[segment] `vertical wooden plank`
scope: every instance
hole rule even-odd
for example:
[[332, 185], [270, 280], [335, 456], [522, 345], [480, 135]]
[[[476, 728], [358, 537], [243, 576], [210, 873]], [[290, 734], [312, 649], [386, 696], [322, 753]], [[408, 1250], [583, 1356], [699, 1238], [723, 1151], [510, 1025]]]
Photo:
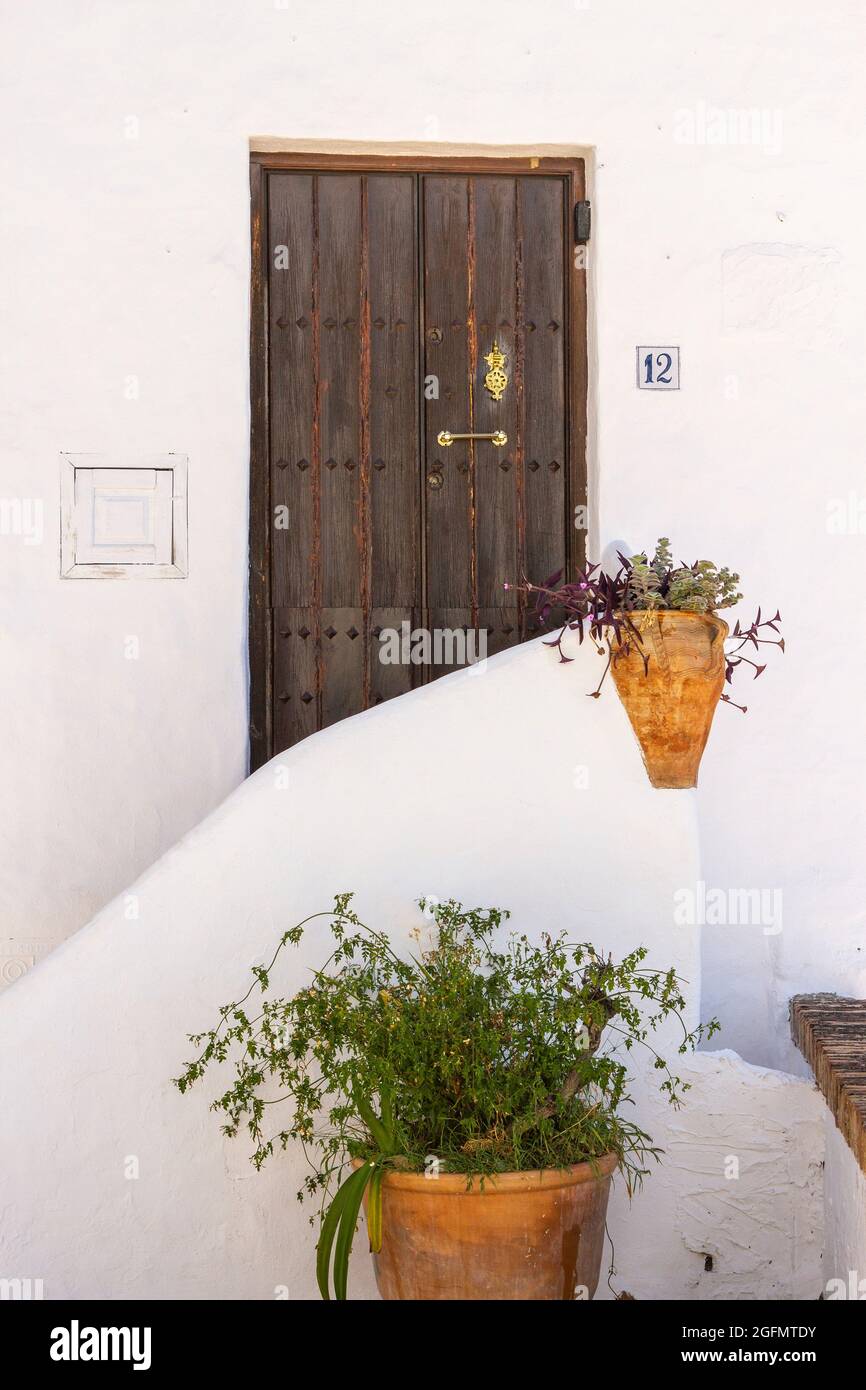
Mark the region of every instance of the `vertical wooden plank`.
[[370, 702], [370, 661], [369, 630], [372, 552], [371, 513], [371, 426], [372, 358], [370, 302], [369, 178], [363, 175], [360, 187], [360, 212], [359, 375], [359, 515], [357, 533], [360, 555], [361, 675], [360, 708], [366, 708]]
[[[509, 443], [501, 448], [480, 440], [475, 447], [476, 543], [477, 551], [477, 603], [483, 609], [504, 607], [504, 582], [520, 582], [518, 540], [518, 487], [521, 443], [516, 412], [517, 301], [520, 269], [514, 179], [488, 176], [475, 178], [475, 215], [476, 267], [473, 312], [478, 349], [475, 376], [474, 428], [481, 434], [504, 429]], [[500, 401], [494, 400], [484, 384], [489, 367], [483, 358], [490, 353], [494, 340], [505, 354], [508, 384]]]
[[567, 186], [561, 178], [523, 177], [518, 180], [524, 252], [523, 257], [525, 346], [523, 360], [524, 475], [526, 527], [526, 574], [537, 583], [567, 564], [565, 537], [566, 483], [569, 465], [566, 436], [566, 361], [569, 318], [564, 278], [565, 246], [564, 195]]
[[[517, 564], [521, 581], [527, 578], [526, 515], [527, 506], [525, 441], [526, 435], [525, 359], [526, 355], [526, 320], [525, 311], [526, 289], [524, 260], [525, 254], [523, 206], [521, 181], [515, 177], [514, 184], [515, 252], [514, 263], [515, 285], [515, 347], [513, 367], [516, 495], [517, 543]], [[528, 622], [528, 611], [531, 606], [525, 593], [521, 591], [517, 593], [516, 616], [518, 631], [517, 641], [525, 640], [536, 631]]]
[[[522, 498], [521, 361], [523, 348], [522, 309], [522, 247], [518, 222], [517, 179], [486, 176], [475, 178], [475, 285], [473, 304], [478, 346], [476, 353], [474, 427], [480, 434], [502, 429], [509, 436], [507, 445], [501, 448], [480, 440], [475, 449], [477, 639], [476, 650], [491, 655], [521, 640], [518, 604], [506, 602], [505, 582], [518, 583], [521, 577]], [[484, 385], [489, 366], [485, 359], [495, 342], [505, 355], [508, 383], [498, 403]]]
[[468, 409], [467, 413], [469, 438], [464, 447], [468, 447], [469, 473], [470, 545], [471, 624], [477, 623], [478, 585], [476, 443], [474, 436], [476, 429], [476, 397], [475, 386], [478, 364], [478, 350], [475, 308], [476, 264], [477, 252], [476, 229], [475, 182], [471, 177], [467, 182], [467, 223], [466, 246], [467, 274], [467, 395]]
[[361, 600], [360, 465], [361, 453], [360, 416], [361, 276], [361, 178], [353, 175], [323, 175], [318, 178], [319, 243], [321, 452], [321, 529], [322, 601], [323, 607], [358, 607]]
[[[565, 260], [568, 290], [570, 329], [567, 382], [567, 417], [569, 444], [569, 483], [566, 502], [570, 578], [586, 565], [587, 528], [575, 527], [575, 506], [588, 506], [587, 463], [588, 421], [587, 416], [588, 392], [587, 307], [587, 255], [590, 247], [575, 248], [573, 237], [573, 210], [575, 203], [586, 198], [585, 162], [579, 159], [567, 184], [569, 192], [565, 214]], [[581, 254], [575, 257], [576, 248]]]
[[321, 444], [321, 582], [319, 726], [324, 727], [364, 707], [366, 646], [363, 604], [367, 543], [363, 510], [363, 474], [366, 431], [361, 422], [368, 407], [368, 359], [365, 335], [367, 242], [364, 214], [364, 178], [352, 174], [318, 176], [319, 248], [319, 357]]
[[318, 192], [316, 175], [293, 174], [271, 175], [268, 258], [270, 290], [271, 500], [273, 521], [271, 546], [272, 602], [276, 611], [272, 627], [274, 751], [279, 751], [318, 728], [321, 705], [321, 676], [317, 644], [318, 612], [321, 590], [320, 555], [319, 294]]
[[268, 350], [267, 212], [267, 176], [259, 163], [252, 161], [250, 167], [251, 223], [251, 257], [250, 392], [251, 401], [249, 553], [249, 607], [248, 622], [250, 772], [254, 771], [271, 757], [273, 742], [272, 719], [272, 627], [270, 565], [270, 520]]
[[370, 455], [371, 605], [376, 606], [416, 606], [419, 601], [419, 456], [417, 430], [420, 384], [417, 357], [417, 312], [415, 197], [414, 181], [411, 177], [379, 175], [368, 178], [369, 268], [369, 311], [371, 331]]
[[316, 376], [314, 288], [315, 227], [314, 222], [314, 179], [311, 175], [271, 174], [269, 192], [269, 229], [267, 253], [269, 272], [271, 507], [285, 509], [275, 515], [271, 541], [272, 601], [275, 607], [313, 605], [317, 597], [316, 515], [318, 478], [315, 442]]
[[424, 257], [425, 377], [434, 376], [439, 398], [426, 400], [426, 474], [442, 474], [441, 487], [426, 486], [426, 523], [428, 556], [427, 589], [428, 606], [472, 609], [472, 536], [470, 496], [470, 449], [461, 441], [446, 449], [436, 443], [439, 431], [466, 432], [471, 429], [471, 402], [468, 397], [470, 370], [468, 335], [469, 277], [468, 257], [468, 180], [457, 176], [429, 176], [424, 178]]
[[423, 677], [423, 669], [410, 661], [382, 661], [395, 644], [379, 640], [383, 629], [401, 634], [404, 622], [413, 630], [420, 607], [420, 452], [418, 426], [421, 387], [418, 354], [418, 317], [416, 179], [411, 176], [373, 175], [367, 179], [368, 267], [371, 386], [370, 390], [369, 477], [370, 582], [368, 599], [367, 704], [377, 704], [415, 686]]
[[433, 378], [439, 396], [426, 400], [425, 430], [426, 580], [426, 624], [430, 629], [472, 623], [473, 581], [472, 450], [462, 440], [445, 449], [436, 442], [439, 431], [468, 432], [472, 430], [472, 403], [469, 389], [472, 373], [469, 338], [469, 313], [471, 290], [470, 249], [470, 197], [467, 177], [436, 174], [423, 178], [423, 226], [425, 355], [424, 378]]

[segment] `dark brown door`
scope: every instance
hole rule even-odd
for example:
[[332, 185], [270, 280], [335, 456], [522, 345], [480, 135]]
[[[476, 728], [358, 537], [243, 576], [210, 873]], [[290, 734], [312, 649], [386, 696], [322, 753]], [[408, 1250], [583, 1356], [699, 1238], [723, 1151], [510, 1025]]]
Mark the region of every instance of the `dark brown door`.
[[[262, 156], [253, 166], [253, 290], [251, 556], [251, 743], [253, 767], [318, 729], [444, 673], [469, 656], [494, 653], [537, 631], [531, 609], [504, 590], [503, 583], [570, 569], [582, 558], [583, 529], [574, 525], [574, 508], [585, 503], [585, 275], [570, 236], [573, 202], [582, 195], [582, 166], [515, 168], [500, 160], [494, 169], [309, 169], [269, 167]], [[507, 438], [438, 441], [442, 432]]]

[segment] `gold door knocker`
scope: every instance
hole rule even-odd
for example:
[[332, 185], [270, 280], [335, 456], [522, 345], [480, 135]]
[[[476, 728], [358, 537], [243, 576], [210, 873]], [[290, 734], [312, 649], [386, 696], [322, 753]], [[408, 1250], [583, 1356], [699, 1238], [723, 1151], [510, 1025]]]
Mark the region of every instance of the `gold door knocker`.
[[507, 360], [505, 355], [501, 352], [495, 339], [491, 351], [484, 359], [490, 369], [485, 377], [485, 387], [496, 402], [500, 401], [508, 383], [508, 377], [503, 369]]

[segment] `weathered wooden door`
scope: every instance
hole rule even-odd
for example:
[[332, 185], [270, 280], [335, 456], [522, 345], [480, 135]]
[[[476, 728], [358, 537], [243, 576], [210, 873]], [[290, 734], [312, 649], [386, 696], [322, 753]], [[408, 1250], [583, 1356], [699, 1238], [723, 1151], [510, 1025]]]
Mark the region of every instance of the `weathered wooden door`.
[[537, 630], [531, 609], [503, 584], [571, 569], [582, 559], [584, 530], [574, 512], [585, 505], [585, 272], [572, 237], [574, 203], [583, 196], [583, 166], [551, 161], [484, 161], [486, 168], [408, 167], [393, 159], [383, 168], [284, 167], [279, 156], [257, 156], [253, 164], [253, 293], [250, 648], [252, 767], [314, 731], [473, 659], [523, 640]]

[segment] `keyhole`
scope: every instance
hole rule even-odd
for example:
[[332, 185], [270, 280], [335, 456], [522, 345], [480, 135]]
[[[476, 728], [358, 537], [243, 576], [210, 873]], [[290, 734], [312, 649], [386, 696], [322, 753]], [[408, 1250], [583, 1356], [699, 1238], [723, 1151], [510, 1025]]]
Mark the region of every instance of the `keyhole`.
[[434, 489], [441, 489], [444, 482], [444, 478], [442, 473], [438, 471], [430, 471], [427, 476], [427, 482], [430, 487]]

